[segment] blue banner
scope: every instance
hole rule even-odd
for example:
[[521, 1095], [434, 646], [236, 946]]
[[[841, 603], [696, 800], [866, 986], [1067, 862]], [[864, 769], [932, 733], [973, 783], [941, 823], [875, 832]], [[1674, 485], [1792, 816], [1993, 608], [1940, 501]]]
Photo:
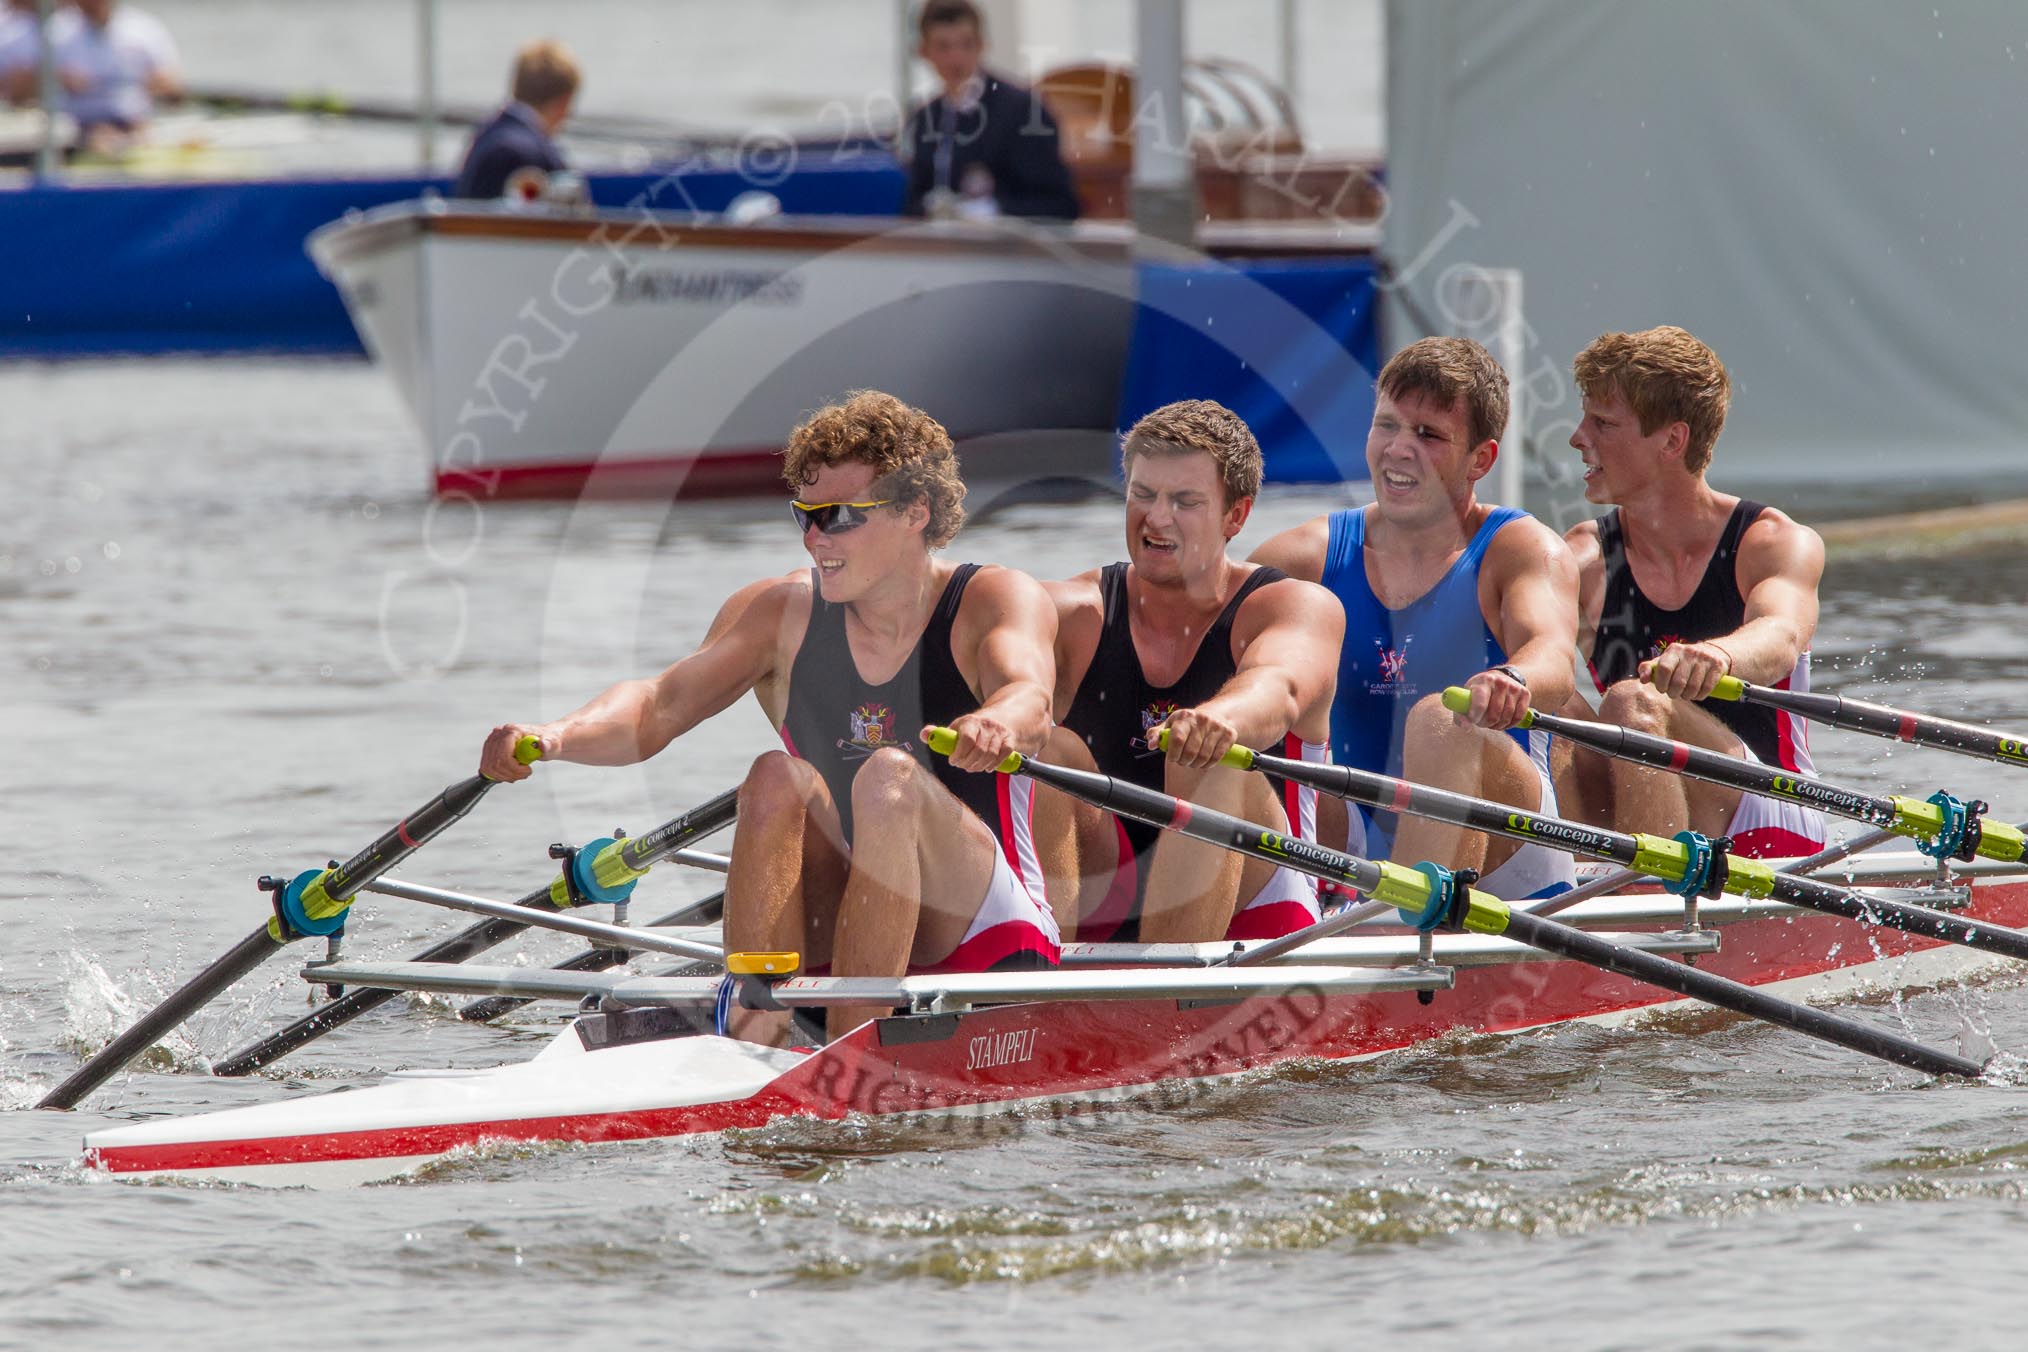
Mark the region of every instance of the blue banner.
[[1329, 482], [1367, 478], [1364, 449], [1374, 407], [1373, 378], [1380, 364], [1375, 260], [1362, 256], [1316, 260], [1249, 260], [1142, 266], [1138, 271], [1139, 304], [1120, 412], [1121, 430], [1154, 408], [1181, 399], [1213, 399], [1234, 410], [1248, 423], [1262, 447], [1270, 482]]
[[[414, 176], [397, 178], [56, 186], [0, 191], [0, 237], [7, 249], [0, 271], [0, 356], [46, 358], [175, 352], [361, 355], [363, 351], [337, 292], [318, 272], [303, 248], [307, 234], [347, 213], [448, 191], [449, 179]], [[793, 214], [894, 215], [900, 207], [905, 177], [890, 155], [819, 147], [781, 181], [763, 184]], [[657, 183], [653, 203], [674, 210], [717, 211], [755, 183], [730, 168], [687, 171], [670, 183], [666, 174], [593, 176], [589, 188], [599, 206], [623, 206]]]

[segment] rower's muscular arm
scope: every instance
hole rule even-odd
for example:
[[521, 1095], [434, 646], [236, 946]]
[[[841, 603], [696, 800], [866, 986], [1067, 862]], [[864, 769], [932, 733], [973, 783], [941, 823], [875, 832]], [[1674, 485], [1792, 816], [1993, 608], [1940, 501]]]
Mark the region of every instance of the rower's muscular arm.
[[1070, 579], [1041, 583], [1053, 605], [1056, 625], [1053, 715], [1058, 722], [1066, 717], [1094, 657], [1103, 625], [1104, 605], [1098, 569]]
[[[1329, 516], [1322, 516], [1274, 535], [1257, 547], [1249, 557], [1250, 562], [1276, 567], [1293, 578], [1312, 583], [1321, 583], [1329, 545]], [[1335, 655], [1332, 664], [1335, 670]]]
[[1756, 684], [1774, 684], [1788, 675], [1812, 640], [1820, 611], [1818, 591], [1824, 567], [1824, 548], [1818, 533], [1771, 508], [1764, 510], [1743, 535], [1734, 569], [1746, 607], [1740, 628], [1698, 643], [1673, 645], [1642, 669], [1641, 675], [1672, 696], [1696, 700], [1707, 697], [1721, 676], [1730, 674]]
[[1579, 580], [1575, 561], [1562, 539], [1535, 519], [1525, 517], [1501, 528], [1489, 549], [1485, 577], [1493, 587], [1494, 600], [1489, 622], [1508, 660], [1525, 677], [1525, 688], [1498, 671], [1480, 672], [1465, 683], [1473, 698], [1466, 720], [1492, 730], [1512, 728], [1530, 706], [1552, 711], [1563, 708], [1574, 694], [1574, 674], [1570, 655], [1577, 637]]
[[1580, 523], [1565, 534], [1564, 541], [1572, 556], [1579, 577], [1577, 648], [1588, 661], [1593, 657], [1604, 603], [1605, 569], [1596, 519]]
[[543, 759], [602, 765], [625, 765], [649, 759], [695, 725], [726, 708], [775, 672], [782, 616], [795, 588], [808, 586], [807, 576], [802, 573], [755, 582], [733, 594], [719, 611], [699, 648], [653, 678], [621, 681], [564, 717], [538, 725], [505, 724], [493, 729], [482, 749], [480, 772], [496, 780], [519, 780], [530, 772], [513, 760], [512, 747], [525, 734], [539, 738]]
[[1316, 584], [1292, 579], [1263, 586], [1248, 599], [1238, 617], [1236, 638], [1242, 649], [1234, 676], [1213, 696], [1195, 707], [1176, 711], [1166, 719], [1169, 758], [1194, 769], [1214, 765], [1232, 746], [1273, 747], [1291, 730], [1316, 743], [1329, 739], [1329, 712], [1343, 641], [1345, 621], [1342, 605], [1332, 594]]
[[978, 571], [967, 588], [952, 639], [959, 665], [981, 698], [980, 708], [951, 722], [959, 740], [949, 758], [954, 767], [970, 771], [990, 771], [1012, 751], [1032, 756], [1042, 749], [1052, 727], [1052, 693], [1055, 683], [1056, 610], [1046, 590], [1029, 575], [1010, 568], [989, 566]]

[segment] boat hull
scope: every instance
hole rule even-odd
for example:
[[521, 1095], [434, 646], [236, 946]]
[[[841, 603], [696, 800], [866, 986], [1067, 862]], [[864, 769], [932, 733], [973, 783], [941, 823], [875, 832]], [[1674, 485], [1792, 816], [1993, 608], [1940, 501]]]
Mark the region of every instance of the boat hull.
[[[1456, 969], [1454, 988], [1424, 997], [1411, 991], [1351, 996], [1304, 992], [1227, 1002], [1141, 1000], [1036, 1003], [880, 1019], [815, 1053], [784, 1052], [702, 1035], [600, 1045], [582, 1019], [530, 1062], [489, 1071], [400, 1078], [379, 1086], [98, 1132], [86, 1139], [86, 1164], [111, 1175], [213, 1178], [280, 1184], [347, 1184], [397, 1176], [453, 1152], [509, 1143], [593, 1143], [643, 1140], [755, 1127], [782, 1119], [965, 1113], [1026, 1104], [1094, 1101], [1153, 1091], [1169, 1092], [1301, 1058], [1343, 1059], [1376, 1056], [1455, 1031], [1508, 1033], [1569, 1021], [1615, 1022], [1688, 1004], [1654, 988], [1591, 967], [1546, 957]], [[1899, 988], [1963, 976], [2006, 960], [1849, 921], [1762, 903], [1723, 926], [1719, 950], [1696, 960], [1705, 970], [1794, 996], [1830, 997], [1878, 984]], [[1964, 913], [2011, 928], [2028, 924], [2028, 881], [1980, 881]]]
[[[809, 411], [861, 388], [880, 388], [935, 415], [959, 441], [983, 445], [985, 465], [967, 456], [967, 471], [1005, 478], [1036, 452], [1006, 434], [1035, 434], [1057, 462], [1040, 468], [1105, 476], [1134, 315], [1134, 275], [1125, 242], [1017, 223], [995, 228], [844, 218], [779, 218], [745, 227], [690, 213], [639, 211], [575, 216], [413, 203], [383, 209], [317, 231], [308, 247], [339, 290], [369, 352], [395, 382], [427, 441], [434, 489], [477, 497], [721, 495], [779, 488], [779, 450]], [[1089, 433], [1066, 447], [1062, 433]]]

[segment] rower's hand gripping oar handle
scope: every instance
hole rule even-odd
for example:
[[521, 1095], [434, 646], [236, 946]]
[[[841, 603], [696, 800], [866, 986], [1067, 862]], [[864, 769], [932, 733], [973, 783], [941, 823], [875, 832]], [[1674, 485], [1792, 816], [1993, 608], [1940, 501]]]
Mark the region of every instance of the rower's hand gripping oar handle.
[[[1249, 772], [1257, 768], [1257, 752], [1240, 744], [1236, 743], [1224, 753], [1216, 765]], [[1167, 752], [1171, 731], [1165, 726], [1155, 731], [1154, 748]]]
[[[1463, 687], [1452, 686], [1445, 689], [1440, 696], [1443, 707], [1455, 714], [1464, 714], [1469, 711], [1471, 700], [1470, 692]], [[1525, 730], [1534, 727], [1537, 713], [1531, 708], [1524, 711], [1516, 726]]]
[[[518, 763], [525, 766], [544, 759], [539, 738], [531, 733], [518, 739], [513, 747], [513, 759]], [[482, 774], [478, 777], [484, 779], [489, 783], [500, 782]]]
[[[957, 733], [951, 727], [931, 726], [925, 729], [925, 739], [933, 752], [946, 757], [952, 755], [957, 743]], [[1010, 753], [994, 769], [995, 773], [1013, 774], [1021, 772], [1027, 760], [1019, 753]]]
[[[1111, 777], [1033, 761], [1015, 752], [996, 766], [997, 773], [1022, 773], [1101, 808], [1275, 862], [1289, 864], [1301, 871], [1351, 886], [1357, 892], [1402, 910], [1405, 922], [1423, 928], [1447, 927], [1489, 934], [1503, 933], [1508, 923], [1507, 903], [1452, 879], [1449, 872], [1432, 865], [1406, 866], [1350, 856], [1194, 805], [1183, 820], [1175, 816], [1178, 800]], [[932, 726], [924, 731], [931, 750], [947, 757], [957, 742], [952, 729]]]

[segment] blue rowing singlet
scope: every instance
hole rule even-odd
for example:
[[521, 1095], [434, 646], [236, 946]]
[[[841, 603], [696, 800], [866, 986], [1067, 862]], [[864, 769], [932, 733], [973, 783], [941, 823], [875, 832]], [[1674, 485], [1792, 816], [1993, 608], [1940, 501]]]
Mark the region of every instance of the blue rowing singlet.
[[[1402, 771], [1403, 728], [1410, 709], [1418, 701], [1509, 659], [1486, 623], [1479, 601], [1479, 571], [1486, 552], [1499, 528], [1527, 514], [1517, 508], [1494, 507], [1457, 560], [1426, 593], [1401, 609], [1389, 609], [1374, 595], [1364, 560], [1366, 513], [1359, 507], [1332, 512], [1322, 584], [1342, 601], [1347, 627], [1331, 712], [1331, 755], [1336, 763], [1397, 777]], [[1374, 858], [1385, 857], [1393, 835], [1394, 815], [1364, 810], [1368, 847]], [[1548, 776], [1547, 736], [1514, 730], [1509, 733]]]

